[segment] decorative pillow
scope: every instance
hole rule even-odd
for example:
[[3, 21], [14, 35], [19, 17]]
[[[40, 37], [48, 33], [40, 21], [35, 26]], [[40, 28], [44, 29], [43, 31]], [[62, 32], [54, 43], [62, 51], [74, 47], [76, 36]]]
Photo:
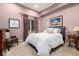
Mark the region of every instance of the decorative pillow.
[[44, 30], [44, 32], [49, 33], [53, 33], [53, 28], [48, 28]]
[[61, 33], [61, 29], [57, 28], [48, 28], [43, 31], [46, 33]]
[[42, 32], [47, 33], [47, 31], [45, 30]]
[[6, 39], [10, 38], [10, 33], [8, 32], [5, 33], [5, 37]]
[[57, 28], [53, 28], [53, 33], [61, 33], [61, 29]]
[[44, 30], [44, 32], [49, 33], [60, 33], [61, 31], [61, 29], [57, 28], [46, 28], [48, 29]]
[[53, 30], [47, 30], [48, 33], [53, 33]]

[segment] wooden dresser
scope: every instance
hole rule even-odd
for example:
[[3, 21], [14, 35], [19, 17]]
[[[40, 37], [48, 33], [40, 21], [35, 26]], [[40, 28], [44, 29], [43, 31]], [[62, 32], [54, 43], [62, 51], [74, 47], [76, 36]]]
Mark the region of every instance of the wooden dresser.
[[4, 42], [5, 42], [4, 37], [4, 33], [9, 29], [0, 29], [0, 56], [6, 55], [5, 54], [6, 52]]
[[3, 36], [2, 35], [2, 31], [0, 29], [0, 56], [4, 55], [3, 54], [3, 50], [2, 43]]

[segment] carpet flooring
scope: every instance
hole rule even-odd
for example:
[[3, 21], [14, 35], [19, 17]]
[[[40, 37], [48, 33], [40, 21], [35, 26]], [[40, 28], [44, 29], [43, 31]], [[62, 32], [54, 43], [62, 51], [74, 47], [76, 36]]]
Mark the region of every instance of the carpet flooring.
[[[18, 46], [16, 45], [9, 50], [11, 51], [6, 51], [6, 54], [4, 55], [9, 56], [36, 56], [37, 54], [38, 53], [34, 50], [35, 49], [30, 46], [30, 45], [24, 43], [26, 42], [21, 42], [21, 44], [20, 42]], [[72, 47], [68, 47], [68, 45], [66, 43], [65, 45], [60, 47], [55, 50], [53, 50], [50, 54], [50, 56], [79, 56], [79, 51], [76, 50], [75, 47], [71, 46]]]

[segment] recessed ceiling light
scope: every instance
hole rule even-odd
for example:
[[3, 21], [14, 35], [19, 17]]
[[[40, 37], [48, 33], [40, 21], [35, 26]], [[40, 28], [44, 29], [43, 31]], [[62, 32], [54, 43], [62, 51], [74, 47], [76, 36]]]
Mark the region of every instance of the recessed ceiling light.
[[37, 3], [36, 5], [34, 5], [35, 8], [39, 8], [38, 7]]

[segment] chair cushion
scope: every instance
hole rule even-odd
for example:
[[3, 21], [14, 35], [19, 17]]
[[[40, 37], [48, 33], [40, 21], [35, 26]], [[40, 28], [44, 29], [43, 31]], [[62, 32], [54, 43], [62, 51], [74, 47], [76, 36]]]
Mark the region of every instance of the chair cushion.
[[5, 38], [8, 39], [10, 38], [10, 33], [8, 32], [5, 33]]

